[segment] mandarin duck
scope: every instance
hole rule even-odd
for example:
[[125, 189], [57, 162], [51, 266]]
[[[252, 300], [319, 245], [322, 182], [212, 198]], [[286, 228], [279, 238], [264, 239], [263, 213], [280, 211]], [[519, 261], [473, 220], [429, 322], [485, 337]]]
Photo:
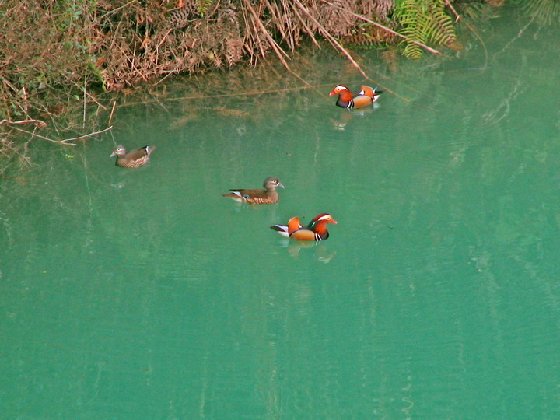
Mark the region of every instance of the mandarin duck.
[[116, 160], [115, 165], [127, 168], [136, 168], [144, 165], [149, 162], [150, 156], [156, 148], [156, 146], [147, 145], [127, 153], [125, 147], [122, 145], [118, 145], [113, 151], [110, 157], [116, 156]]
[[305, 241], [319, 241], [328, 239], [329, 233], [326, 226], [330, 223], [337, 224], [338, 222], [328, 213], [321, 213], [314, 218], [305, 229], [301, 226], [299, 217], [292, 217], [289, 221], [287, 225], [274, 225], [270, 228], [276, 231], [282, 236]]
[[357, 109], [372, 106], [377, 100], [382, 92], [382, 91], [376, 89], [369, 86], [362, 86], [360, 91], [355, 97], [348, 87], [344, 85], [337, 85], [329, 94], [329, 96], [338, 95], [336, 106], [349, 109], [355, 108]]
[[243, 202], [251, 204], [276, 204], [279, 200], [279, 195], [276, 189], [278, 187], [285, 188], [278, 178], [274, 177], [268, 177], [264, 180], [263, 185], [264, 189], [230, 189], [230, 192], [222, 195], [225, 197], [231, 198], [239, 202]]

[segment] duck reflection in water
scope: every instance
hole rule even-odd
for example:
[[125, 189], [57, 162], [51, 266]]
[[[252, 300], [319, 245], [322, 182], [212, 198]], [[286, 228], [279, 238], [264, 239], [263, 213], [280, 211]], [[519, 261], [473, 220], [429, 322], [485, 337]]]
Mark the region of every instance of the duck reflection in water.
[[354, 111], [352, 112], [346, 112], [339, 115], [334, 119], [330, 119], [336, 131], [344, 131], [347, 125], [354, 116], [364, 117], [366, 113], [378, 108], [377, 100], [382, 92], [381, 90], [367, 86], [361, 86], [360, 92], [355, 96], [346, 85], [337, 85], [329, 94], [329, 96], [337, 96], [337, 100], [335, 104], [338, 107]]
[[294, 257], [298, 257], [301, 249], [304, 248], [314, 247], [316, 257], [321, 261], [327, 263], [334, 257], [334, 253], [328, 253], [328, 249], [322, 247], [317, 247], [318, 242], [322, 242], [328, 239], [330, 235], [327, 228], [327, 224], [337, 224], [337, 221], [328, 213], [321, 213], [311, 220], [307, 227], [303, 227], [300, 223], [300, 218], [296, 216], [289, 219], [288, 224], [284, 225], [274, 225], [270, 227], [287, 240], [284, 245], [288, 247], [290, 255]]
[[306, 249], [314, 249], [314, 257], [319, 261], [323, 263], [328, 264], [336, 255], [336, 251], [329, 250], [328, 245], [324, 243], [321, 243], [313, 241], [292, 241], [287, 239], [283, 241], [282, 245], [288, 248], [288, 252], [291, 257], [295, 258], [299, 258], [301, 250], [305, 249], [304, 253], [307, 252], [312, 252]]

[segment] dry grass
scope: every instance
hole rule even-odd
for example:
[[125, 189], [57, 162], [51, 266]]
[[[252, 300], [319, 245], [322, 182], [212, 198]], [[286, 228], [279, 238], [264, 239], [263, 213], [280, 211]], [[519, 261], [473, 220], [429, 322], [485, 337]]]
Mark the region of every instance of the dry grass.
[[[108, 129], [114, 108], [99, 96], [105, 91], [123, 91], [148, 80], [156, 84], [172, 75], [182, 73], [198, 74], [215, 68], [228, 68], [243, 62], [257, 64], [273, 52], [290, 72], [290, 54], [307, 38], [319, 46], [319, 38], [323, 38], [348, 58], [359, 71], [366, 75], [339, 40], [351, 35], [364, 18], [383, 22], [393, 6], [393, 0], [187, 0], [184, 9], [176, 10], [177, 2], [170, 0], [42, 0], [31, 2], [5, 0], [0, 15], [0, 146], [6, 154], [13, 149], [10, 135], [15, 134], [72, 145], [75, 138]], [[67, 110], [84, 108], [82, 118], [78, 120], [67, 117]], [[38, 134], [47, 123], [49, 129]], [[25, 125], [31, 121], [40, 121], [31, 125]]]

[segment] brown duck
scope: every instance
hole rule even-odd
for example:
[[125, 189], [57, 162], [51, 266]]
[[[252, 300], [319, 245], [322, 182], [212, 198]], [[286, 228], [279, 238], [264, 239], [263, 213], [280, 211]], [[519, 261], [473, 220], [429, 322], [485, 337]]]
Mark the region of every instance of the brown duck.
[[276, 204], [279, 200], [279, 196], [276, 188], [278, 187], [285, 188], [278, 178], [274, 177], [267, 177], [264, 181], [263, 185], [264, 189], [230, 189], [230, 193], [223, 194], [223, 196], [231, 198], [239, 202], [243, 202], [251, 204]]
[[117, 157], [115, 165], [128, 168], [136, 168], [144, 165], [149, 162], [150, 156], [157, 147], [148, 145], [147, 145], [127, 153], [125, 147], [122, 145], [118, 145], [113, 151], [110, 157]]

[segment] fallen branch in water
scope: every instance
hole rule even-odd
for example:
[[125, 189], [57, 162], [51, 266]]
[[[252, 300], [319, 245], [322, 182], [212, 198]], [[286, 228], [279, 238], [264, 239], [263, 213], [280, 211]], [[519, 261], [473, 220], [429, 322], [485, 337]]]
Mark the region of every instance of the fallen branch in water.
[[28, 134], [32, 137], [36, 137], [50, 142], [58, 144], [74, 146], [77, 145], [71, 142], [82, 140], [86, 138], [92, 137], [110, 130], [114, 127], [112, 125], [102, 130], [94, 131], [94, 132], [76, 137], [59, 140], [52, 139], [48, 137], [35, 133], [35, 130], [32, 132], [16, 127], [11, 127], [14, 129], [21, 132]]
[[68, 138], [63, 140], [60, 140], [59, 143], [67, 145], [76, 145], [69, 142], [73, 141], [77, 141], [82, 140], [86, 138], [92, 137], [110, 130], [114, 127], [112, 125], [104, 129], [80, 136], [72, 138]]
[[[116, 101], [113, 101], [113, 104], [111, 112], [109, 118], [109, 124], [113, 124], [112, 123], [113, 116], [116, 108]], [[112, 128], [112, 125], [111, 126]]]
[[32, 132], [22, 129], [18, 127], [11, 127], [15, 130], [31, 135], [31, 137], [37, 137], [44, 140], [54, 143], [60, 144], [61, 142], [36, 133], [35, 134], [35, 130]]
[[39, 128], [43, 128], [47, 126], [47, 122], [40, 120], [30, 119], [17, 121], [13, 121], [4, 119], [0, 121], [0, 125], [21, 125], [34, 124], [35, 126]]

